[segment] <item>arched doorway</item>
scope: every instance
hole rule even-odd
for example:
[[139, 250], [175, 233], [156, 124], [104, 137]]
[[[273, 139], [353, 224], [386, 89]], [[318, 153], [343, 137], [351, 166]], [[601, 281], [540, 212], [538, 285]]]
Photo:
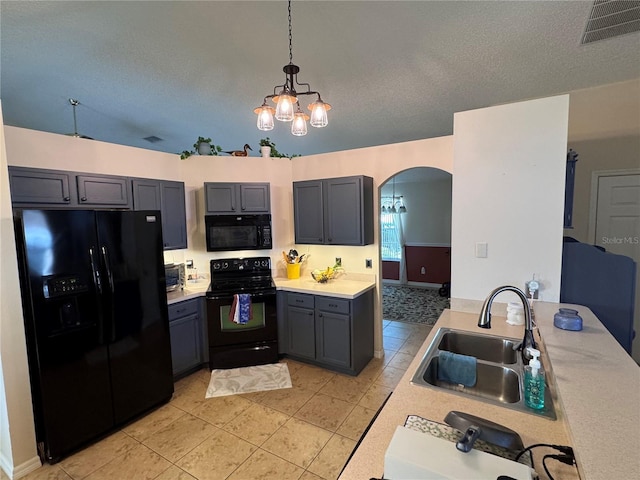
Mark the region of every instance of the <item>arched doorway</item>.
[[380, 186], [380, 262], [382, 266], [382, 309], [383, 327], [389, 326], [389, 321], [433, 326], [443, 309], [449, 307], [448, 292], [439, 292], [443, 285], [450, 282], [451, 250], [451, 173], [429, 167], [417, 167], [396, 173]]

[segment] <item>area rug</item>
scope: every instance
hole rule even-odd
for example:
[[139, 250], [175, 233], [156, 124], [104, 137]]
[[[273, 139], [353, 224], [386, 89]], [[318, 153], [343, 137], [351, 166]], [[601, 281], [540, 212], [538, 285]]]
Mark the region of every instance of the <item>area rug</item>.
[[433, 289], [395, 285], [383, 285], [383, 319], [430, 325], [434, 325], [444, 309], [450, 306], [449, 298], [439, 296], [438, 289]]
[[286, 363], [271, 364], [229, 369], [214, 369], [211, 373], [211, 378], [206, 393], [205, 398], [210, 398], [237, 394], [288, 388], [292, 388], [291, 380], [288, 368]]

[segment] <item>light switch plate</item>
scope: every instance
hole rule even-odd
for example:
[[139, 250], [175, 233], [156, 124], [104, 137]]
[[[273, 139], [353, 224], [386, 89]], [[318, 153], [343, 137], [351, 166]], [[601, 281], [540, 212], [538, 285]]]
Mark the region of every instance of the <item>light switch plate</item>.
[[487, 258], [488, 254], [488, 244], [485, 242], [479, 242], [475, 244], [475, 257], [478, 258]]

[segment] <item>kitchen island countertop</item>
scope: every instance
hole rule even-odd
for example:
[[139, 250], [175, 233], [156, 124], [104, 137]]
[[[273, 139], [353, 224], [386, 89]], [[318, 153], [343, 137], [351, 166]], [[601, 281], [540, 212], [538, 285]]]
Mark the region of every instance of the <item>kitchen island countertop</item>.
[[[587, 307], [569, 306], [578, 310], [584, 321], [584, 330], [579, 332], [564, 331], [553, 327], [553, 316], [561, 305], [556, 303], [536, 303], [536, 320], [551, 367], [547, 373], [555, 391], [557, 417], [556, 421], [486, 403], [446, 392], [411, 384], [411, 379], [439, 327], [446, 327], [477, 332], [478, 315], [445, 310], [382, 410], [341, 474], [339, 480], [357, 480], [382, 476], [384, 468], [384, 455], [397, 426], [404, 424], [408, 415], [417, 415], [441, 423], [448, 412], [454, 410], [467, 412], [507, 426], [520, 434], [525, 445], [536, 443], [548, 443], [573, 446], [577, 457], [579, 476], [575, 468], [555, 461], [546, 462], [555, 478], [588, 480], [616, 478], [635, 478], [640, 470], [640, 441], [634, 433], [640, 425], [640, 369]], [[523, 327], [509, 326], [502, 317], [492, 316], [492, 329], [481, 332], [521, 339]], [[534, 453], [537, 462], [542, 458], [541, 453], [558, 453], [547, 448]], [[547, 478], [538, 462], [536, 469], [541, 478]]]

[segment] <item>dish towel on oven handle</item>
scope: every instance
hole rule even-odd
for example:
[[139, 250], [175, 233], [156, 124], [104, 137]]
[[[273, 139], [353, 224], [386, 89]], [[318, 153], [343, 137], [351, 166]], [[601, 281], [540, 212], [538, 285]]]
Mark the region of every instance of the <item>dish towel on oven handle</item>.
[[251, 294], [234, 294], [233, 302], [230, 311], [230, 320], [235, 323], [242, 325], [246, 324], [250, 321], [252, 316], [251, 299]]

